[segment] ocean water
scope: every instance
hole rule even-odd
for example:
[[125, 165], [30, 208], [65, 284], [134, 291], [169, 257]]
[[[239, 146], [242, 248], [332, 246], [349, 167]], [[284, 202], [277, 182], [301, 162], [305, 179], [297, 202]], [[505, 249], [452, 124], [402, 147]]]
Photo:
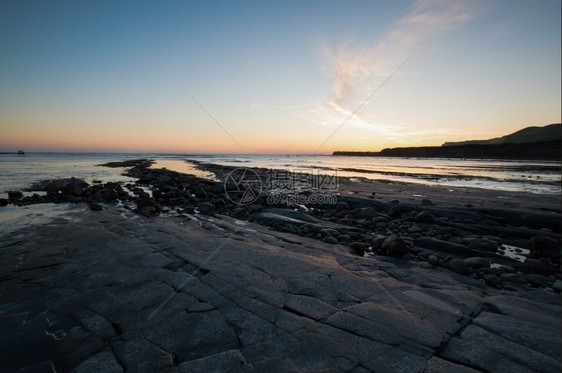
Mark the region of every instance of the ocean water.
[[475, 160], [447, 159], [360, 157], [320, 155], [268, 155], [186, 154], [120, 153], [28, 153], [24, 155], [10, 154], [0, 154], [0, 196], [4, 196], [8, 190], [26, 190], [32, 183], [46, 179], [75, 177], [81, 178], [90, 183], [94, 180], [131, 182], [135, 180], [122, 175], [124, 169], [102, 167], [98, 166], [105, 162], [144, 158], [156, 160], [154, 167], [163, 167], [181, 172], [192, 173], [202, 177], [213, 178], [213, 174], [195, 169], [192, 161], [240, 167], [258, 167], [296, 172], [324, 173], [341, 177], [388, 180], [436, 185], [471, 187], [499, 190], [524, 191], [539, 194], [561, 194], [561, 162], [535, 161]]

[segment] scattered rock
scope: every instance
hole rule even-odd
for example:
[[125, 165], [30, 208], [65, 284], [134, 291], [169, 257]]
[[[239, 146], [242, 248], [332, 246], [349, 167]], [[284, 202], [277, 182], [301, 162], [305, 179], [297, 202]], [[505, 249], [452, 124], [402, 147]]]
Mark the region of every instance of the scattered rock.
[[419, 223], [430, 223], [433, 221], [433, 217], [429, 212], [425, 211], [421, 211], [416, 215], [414, 220]]
[[198, 209], [201, 214], [207, 215], [213, 213], [215, 210], [215, 205], [210, 202], [203, 202], [198, 205]]
[[331, 244], [338, 244], [338, 240], [334, 237], [330, 236], [326, 236], [323, 240], [325, 242]]
[[527, 274], [532, 273], [537, 274], [541, 274], [546, 276], [557, 273], [560, 273], [560, 269], [558, 266], [550, 265], [544, 262], [537, 260], [528, 258], [522, 263], [514, 263], [513, 266], [515, 269]]
[[481, 257], [471, 257], [464, 260], [464, 262], [469, 266], [475, 268], [481, 268], [485, 267], [489, 269], [490, 265], [489, 261]]
[[421, 203], [423, 204], [421, 205], [428, 206], [434, 206], [434, 203], [429, 199], [424, 198], [425, 199], [422, 199]]
[[390, 208], [387, 213], [389, 217], [399, 217], [401, 213], [400, 210], [400, 208], [398, 206], [394, 206]]
[[373, 248], [374, 250], [378, 250], [382, 249], [384, 241], [386, 240], [386, 237], [382, 236], [381, 236], [374, 238], [372, 244], [373, 242]]
[[349, 210], [349, 206], [347, 202], [345, 202], [341, 201], [337, 203], [336, 207], [337, 211], [345, 211]]
[[529, 274], [525, 276], [526, 280], [532, 285], [536, 287], [540, 286], [545, 283], [546, 283], [546, 276], [538, 274]]
[[408, 247], [405, 241], [395, 235], [388, 238], [384, 240], [382, 245], [382, 249], [386, 254], [391, 256], [400, 257], [405, 254], [409, 251]]
[[448, 264], [450, 269], [454, 271], [455, 272], [462, 274], [467, 274], [468, 272], [468, 266], [465, 262], [465, 261], [457, 259], [452, 259]]
[[492, 252], [496, 252], [498, 248], [498, 243], [495, 241], [483, 238], [468, 238], [470, 239], [465, 239], [462, 241], [470, 247], [481, 250]]
[[497, 286], [501, 284], [502, 282], [502, 280], [498, 277], [496, 275], [489, 273], [491, 274], [484, 274], [482, 277], [488, 285], [495, 286]]
[[362, 208], [361, 215], [362, 217], [367, 219], [371, 219], [378, 216], [378, 215], [377, 211], [373, 208], [372, 207]]
[[435, 266], [437, 266], [439, 263], [439, 258], [435, 255], [429, 255], [428, 258], [429, 263], [430, 263]]
[[561, 247], [559, 243], [555, 240], [549, 237], [545, 236], [536, 236], [531, 238], [529, 243], [530, 247], [530, 256], [534, 258], [550, 258], [560, 260], [561, 256]]
[[93, 202], [89, 204], [90, 209], [94, 211], [102, 211], [104, 209], [102, 205], [98, 203], [94, 202]]
[[516, 273], [504, 273], [500, 275], [501, 280], [509, 282], [516, 284], [524, 284], [527, 282], [526, 281], [523, 276], [520, 275]]
[[154, 211], [158, 211], [159, 210], [159, 206], [153, 199], [147, 198], [143, 198], [137, 201], [137, 208], [140, 212], [141, 211], [146, 208], [149, 207], [154, 209]]
[[5, 198], [0, 198], [0, 207], [3, 207], [8, 205], [8, 200], [4, 199]]
[[7, 191], [9, 200], [18, 200], [24, 197], [23, 193], [21, 191]]
[[363, 256], [365, 252], [365, 244], [360, 242], [353, 242], [348, 245], [355, 253], [356, 254], [360, 256]]

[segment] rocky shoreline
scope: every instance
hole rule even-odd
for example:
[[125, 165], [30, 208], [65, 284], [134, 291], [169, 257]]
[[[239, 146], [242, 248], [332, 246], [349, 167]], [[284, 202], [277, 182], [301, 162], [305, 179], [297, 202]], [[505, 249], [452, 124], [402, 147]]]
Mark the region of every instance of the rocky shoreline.
[[[560, 368], [560, 196], [544, 196], [532, 200], [526, 193], [504, 192], [499, 196], [490, 191], [465, 188], [449, 189], [409, 184], [368, 181], [342, 182], [333, 193], [338, 203], [290, 204], [268, 200], [266, 192], [258, 193], [252, 203], [241, 205], [225, 197], [225, 180], [235, 167], [199, 164], [199, 168], [215, 173], [219, 182], [152, 167], [149, 160], [110, 163], [106, 167], [128, 167], [126, 174], [137, 179], [136, 183], [86, 183], [80, 179], [47, 180], [32, 186], [33, 196], [15, 190], [0, 204], [31, 205], [38, 203], [86, 203], [81, 225], [61, 222], [54, 227], [30, 228], [28, 234], [39, 234], [47, 242], [42, 246], [15, 233], [2, 236], [3, 275], [1, 284], [0, 326], [12, 336], [25, 332], [17, 318], [37, 301], [48, 313], [70, 315], [59, 327], [68, 336], [73, 327], [81, 328], [76, 340], [91, 339], [82, 355], [61, 349], [65, 341], [34, 363], [49, 361], [61, 371], [87, 371], [88, 364], [112, 364], [116, 371], [203, 371], [224, 365], [226, 371], [332, 371], [498, 371], [546, 371]], [[153, 320], [145, 318], [147, 310], [165, 302], [159, 286], [168, 288], [183, 301], [188, 296], [199, 300], [190, 306], [180, 305]], [[187, 338], [162, 319], [166, 315], [180, 325], [206, 325], [197, 336]], [[148, 273], [139, 284], [132, 273], [119, 280], [120, 264]], [[293, 350], [306, 341], [324, 344], [330, 339], [332, 344], [317, 351], [314, 343], [307, 352]], [[25, 270], [15, 264], [21, 251], [35, 263]], [[24, 365], [4, 354], [0, 361], [11, 360], [8, 371], [17, 371]], [[131, 353], [151, 352], [147, 362], [140, 365]], [[83, 320], [86, 314], [105, 328], [103, 333]], [[219, 236], [226, 240], [216, 256], [212, 241]], [[413, 335], [399, 329], [411, 317]], [[263, 181], [269, 170], [253, 169]], [[260, 340], [260, 332], [274, 328], [269, 337]], [[294, 195], [311, 196], [311, 190], [294, 191]], [[70, 297], [73, 310], [63, 312], [69, 303], [61, 298]], [[182, 277], [195, 288], [178, 286]], [[83, 244], [72, 246], [70, 236]], [[213, 327], [223, 331], [216, 337]], [[93, 264], [86, 272], [84, 263]], [[132, 320], [143, 319], [140, 326]]]
[[[225, 197], [224, 181], [212, 181], [164, 169], [150, 168], [152, 162], [146, 159], [121, 162], [111, 162], [100, 166], [109, 167], [129, 167], [125, 174], [137, 179], [136, 184], [106, 183], [95, 183], [91, 185], [79, 179], [46, 180], [31, 186], [29, 190], [46, 192], [44, 196], [36, 195], [25, 197], [21, 191], [9, 192], [9, 200], [2, 202], [23, 205], [39, 203], [86, 202], [93, 211], [103, 211], [103, 204], [119, 204], [147, 217], [155, 216], [161, 213], [201, 214], [221, 214], [258, 223], [280, 231], [341, 245], [360, 256], [370, 253], [426, 262], [428, 267], [440, 266], [477, 279], [484, 279], [490, 286], [508, 286], [526, 284], [560, 292], [560, 208], [551, 205], [537, 210], [505, 205], [501, 207], [483, 207], [466, 204], [462, 206], [436, 206], [432, 200], [424, 198], [416, 202], [401, 202], [397, 199], [386, 201], [376, 198], [376, 191], [369, 194], [356, 193], [354, 185], [349, 187], [355, 194], [338, 194], [336, 204], [288, 205], [282, 202], [270, 203], [265, 192], [251, 204], [238, 204]], [[236, 168], [211, 164], [198, 164], [200, 168], [215, 173], [219, 180], [223, 180]], [[530, 250], [528, 257], [524, 262], [516, 261], [504, 255], [506, 250], [503, 244], [515, 246], [519, 252]], [[267, 178], [267, 169], [254, 169], [263, 181]], [[294, 193], [309, 195], [310, 191]], [[375, 183], [372, 189], [381, 189]]]

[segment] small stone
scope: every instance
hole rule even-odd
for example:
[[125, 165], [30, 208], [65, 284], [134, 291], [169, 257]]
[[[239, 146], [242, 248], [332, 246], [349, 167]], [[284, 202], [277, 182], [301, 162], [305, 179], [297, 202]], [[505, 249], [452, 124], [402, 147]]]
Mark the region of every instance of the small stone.
[[411, 234], [419, 233], [423, 232], [423, 229], [419, 226], [416, 225], [407, 229], [407, 232]]
[[530, 247], [530, 256], [536, 258], [543, 258], [561, 259], [561, 247], [558, 241], [546, 236], [536, 236], [531, 238], [529, 243]]
[[439, 258], [435, 255], [429, 255], [428, 260], [430, 264], [435, 265], [435, 266], [439, 264]]
[[414, 220], [419, 223], [430, 223], [433, 221], [433, 217], [429, 212], [425, 211], [421, 211], [415, 216]]
[[399, 207], [395, 206], [394, 206], [390, 208], [387, 213], [390, 217], [396, 217], [400, 216], [400, 211]]
[[559, 279], [558, 279], [553, 282], [551, 287], [555, 290], [555, 291], [560, 292], [562, 288], [562, 281]]
[[359, 242], [353, 242], [348, 245], [355, 253], [356, 254], [360, 256], [363, 256], [365, 252], [365, 246], [363, 243]]
[[492, 237], [492, 240], [496, 242], [498, 246], [502, 246], [503, 245], [503, 241], [502, 238], [498, 237]]
[[372, 243], [373, 247], [373, 249], [378, 250], [382, 248], [383, 244], [383, 243], [386, 239], [386, 237], [381, 236], [373, 239]]
[[514, 284], [525, 284], [526, 280], [520, 275], [516, 273], [504, 273], [500, 275], [500, 278], [504, 281], [510, 282]]
[[111, 188], [107, 188], [103, 193], [102, 197], [105, 202], [112, 202], [118, 199], [118, 192]]
[[24, 197], [23, 193], [21, 191], [8, 191], [8, 198], [11, 200], [18, 200]]
[[434, 206], [434, 203], [429, 199], [424, 198], [425, 199], [422, 199], [421, 203], [423, 204], [421, 205], [428, 206]]
[[505, 272], [510, 273], [515, 273], [516, 269], [512, 267], [507, 265], [500, 265], [500, 267], [499, 268]]
[[538, 287], [542, 285], [542, 284], [546, 282], [546, 276], [538, 274], [529, 274], [525, 276], [526, 280], [532, 285], [536, 287]]
[[409, 251], [406, 242], [402, 239], [394, 235], [384, 240], [382, 247], [383, 251], [388, 255], [393, 256], [400, 257], [405, 254]]
[[427, 262], [421, 262], [419, 265], [420, 268], [430, 269], [434, 267], [431, 263]]
[[336, 206], [338, 212], [339, 211], [349, 210], [349, 206], [347, 202], [346, 202], [340, 201], [342, 202], [338, 202]]
[[369, 219], [376, 217], [378, 215], [377, 211], [374, 208], [370, 207], [366, 207], [368, 208], [363, 208], [361, 212], [361, 216], [364, 218]]
[[93, 211], [102, 211], [104, 208], [101, 204], [93, 202], [89, 204], [90, 209]]
[[467, 265], [471, 267], [476, 268], [490, 267], [490, 263], [485, 259], [481, 257], [471, 257], [464, 260], [464, 261]]
[[210, 202], [203, 202], [198, 205], [198, 209], [201, 214], [207, 215], [215, 211], [215, 206]]
[[495, 286], [500, 285], [502, 282], [502, 280], [498, 277], [496, 275], [489, 273], [491, 274], [484, 274], [482, 277], [488, 285]]
[[157, 212], [156, 208], [152, 206], [148, 206], [146, 207], [145, 207], [140, 210], [140, 214], [141, 214], [147, 217], [151, 217], [153, 215]]
[[448, 264], [450, 269], [457, 273], [464, 274], [468, 273], [468, 265], [462, 260], [456, 259], [452, 259]]
[[330, 244], [338, 244], [338, 240], [334, 237], [328, 236], [324, 238], [323, 241]]

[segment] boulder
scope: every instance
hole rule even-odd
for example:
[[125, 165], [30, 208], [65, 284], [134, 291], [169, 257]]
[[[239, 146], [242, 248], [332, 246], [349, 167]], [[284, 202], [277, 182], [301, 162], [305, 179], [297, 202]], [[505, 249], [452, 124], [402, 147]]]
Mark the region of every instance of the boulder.
[[214, 212], [215, 210], [215, 206], [210, 202], [203, 202], [198, 205], [198, 209], [201, 214], [203, 214], [207, 215]]
[[384, 240], [382, 245], [382, 249], [386, 254], [391, 256], [400, 257], [405, 254], [409, 251], [407, 244], [404, 240], [394, 235]]
[[364, 255], [365, 251], [365, 244], [360, 242], [353, 242], [348, 245], [357, 255], [362, 256]]
[[458, 259], [452, 259], [448, 264], [450, 269], [454, 271], [455, 272], [462, 274], [466, 274], [468, 271], [468, 266], [465, 262], [465, 261]]
[[485, 259], [481, 257], [471, 257], [464, 260], [464, 262], [469, 266], [475, 268], [488, 268], [490, 267], [490, 263]]
[[429, 199], [424, 198], [425, 199], [422, 199], [421, 203], [423, 204], [421, 205], [428, 206], [434, 206], [434, 203]]
[[493, 274], [489, 273], [490, 274], [484, 274], [482, 277], [488, 285], [495, 286], [499, 285], [503, 282], [502, 281], [500, 278]]
[[18, 200], [24, 197], [23, 193], [21, 191], [8, 191], [8, 198], [11, 200]]
[[428, 256], [428, 262], [435, 266], [439, 265], [439, 259], [435, 254], [434, 256], [433, 254]]
[[514, 263], [513, 266], [515, 269], [527, 274], [531, 273], [536, 274], [541, 274], [547, 276], [553, 274], [560, 273], [560, 269], [558, 266], [550, 265], [544, 262], [537, 260], [528, 258], [522, 263]]
[[5, 198], [0, 198], [0, 205], [1, 207], [9, 205], [8, 204], [8, 200], [4, 199]]
[[326, 236], [323, 240], [324, 242], [332, 244], [338, 244], [338, 241], [335, 237], [331, 236]]
[[430, 223], [433, 221], [433, 217], [429, 212], [425, 211], [421, 211], [415, 216], [414, 220], [419, 223]]
[[370, 207], [365, 207], [367, 208], [363, 208], [361, 212], [361, 216], [366, 219], [371, 219], [378, 216], [378, 214], [376, 210], [374, 208]]
[[338, 211], [342, 211], [349, 210], [349, 206], [347, 202], [346, 202], [340, 201], [342, 202], [338, 202], [336, 206], [337, 210]]
[[516, 273], [504, 273], [500, 275], [500, 278], [504, 281], [510, 282], [516, 284], [524, 284], [527, 282], [524, 277]]
[[536, 258], [549, 258], [553, 259], [560, 260], [561, 256], [561, 247], [559, 243], [555, 240], [549, 237], [540, 235], [542, 236], [536, 236], [531, 238], [529, 244], [531, 257]]
[[93, 202], [89, 204], [90, 209], [93, 211], [102, 211], [104, 209], [102, 205], [98, 203], [94, 202]]
[[499, 246], [497, 242], [496, 241], [483, 238], [471, 238], [467, 239], [464, 239], [463, 242], [469, 246], [469, 247], [481, 250], [492, 252], [496, 252]]

